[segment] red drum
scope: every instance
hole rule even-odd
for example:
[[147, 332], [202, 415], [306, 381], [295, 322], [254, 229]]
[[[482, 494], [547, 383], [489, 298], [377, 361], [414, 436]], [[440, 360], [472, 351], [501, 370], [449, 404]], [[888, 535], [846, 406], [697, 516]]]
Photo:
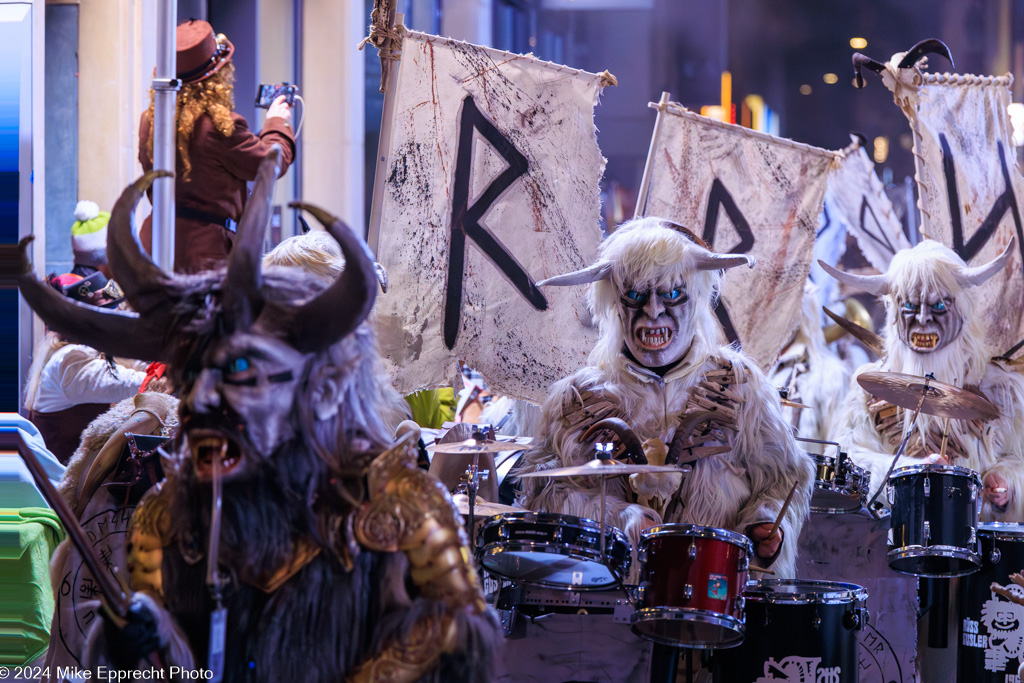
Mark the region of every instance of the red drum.
[[640, 607], [631, 618], [632, 630], [643, 638], [662, 644], [691, 648], [726, 648], [740, 645], [745, 634], [743, 593], [747, 580], [747, 569], [754, 550], [751, 540], [735, 531], [685, 524], [667, 524], [644, 530], [639, 546], [639, 559], [641, 563]]

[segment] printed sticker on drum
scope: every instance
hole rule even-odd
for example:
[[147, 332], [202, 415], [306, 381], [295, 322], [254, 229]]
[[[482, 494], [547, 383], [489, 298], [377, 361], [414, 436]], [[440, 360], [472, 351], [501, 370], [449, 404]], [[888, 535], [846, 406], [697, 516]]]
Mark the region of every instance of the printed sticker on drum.
[[724, 600], [728, 599], [728, 578], [724, 575], [714, 574], [710, 574], [708, 585], [708, 597], [713, 599]]
[[764, 665], [764, 675], [756, 679], [753, 683], [840, 683], [842, 679], [841, 666], [818, 668], [823, 658], [819, 657], [811, 657], [789, 656], [777, 662], [774, 657], [770, 657]]
[[[1008, 660], [1018, 660], [1024, 650], [1024, 606], [1008, 600], [994, 593], [982, 606], [980, 623], [988, 633], [978, 633], [978, 623], [968, 619], [964, 619], [964, 645], [985, 648], [985, 667], [986, 671], [999, 672], [1006, 670]], [[1004, 586], [1005, 590], [1020, 598], [1024, 598], [1024, 589], [1014, 583]]]

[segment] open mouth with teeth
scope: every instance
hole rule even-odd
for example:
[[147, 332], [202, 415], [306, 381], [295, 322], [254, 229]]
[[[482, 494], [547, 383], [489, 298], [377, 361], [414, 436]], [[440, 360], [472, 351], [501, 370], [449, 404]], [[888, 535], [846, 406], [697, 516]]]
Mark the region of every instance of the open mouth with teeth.
[[663, 326], [661, 327], [640, 327], [635, 332], [635, 336], [636, 340], [641, 347], [650, 350], [656, 350], [664, 348], [669, 344], [673, 336], [673, 332], [671, 328]]
[[201, 479], [212, 479], [215, 458], [219, 464], [220, 476], [227, 476], [236, 473], [241, 467], [244, 461], [238, 443], [217, 430], [190, 430], [187, 437], [197, 477]]
[[911, 344], [916, 349], [933, 349], [937, 347], [939, 340], [939, 335], [936, 333], [915, 333], [917, 332], [911, 334]]

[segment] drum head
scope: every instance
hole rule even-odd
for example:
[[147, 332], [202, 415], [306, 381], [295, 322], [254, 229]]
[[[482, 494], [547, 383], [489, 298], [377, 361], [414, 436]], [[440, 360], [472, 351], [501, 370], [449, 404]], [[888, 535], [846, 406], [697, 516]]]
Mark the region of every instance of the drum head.
[[743, 641], [745, 630], [743, 622], [727, 615], [709, 612], [676, 608], [650, 608], [638, 610], [632, 617], [632, 629], [639, 637], [658, 643], [679, 647], [700, 649], [709, 648], [717, 649], [735, 647]]
[[609, 568], [592, 558], [581, 557], [562, 548], [548, 546], [543, 550], [518, 548], [514, 543], [503, 546], [485, 548], [481, 558], [482, 566], [496, 575], [524, 583], [560, 588], [572, 588], [580, 590], [604, 588], [615, 585], [616, 579]]

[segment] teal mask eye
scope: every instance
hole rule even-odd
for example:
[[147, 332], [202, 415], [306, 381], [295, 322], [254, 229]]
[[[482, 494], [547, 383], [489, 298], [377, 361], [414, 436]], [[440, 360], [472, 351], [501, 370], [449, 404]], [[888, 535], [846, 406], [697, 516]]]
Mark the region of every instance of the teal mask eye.
[[664, 303], [669, 305], [682, 303], [688, 299], [688, 298], [684, 290], [680, 288], [674, 288], [669, 291], [660, 294], [660, 295]]
[[931, 305], [933, 312], [939, 313], [943, 313], [947, 311], [947, 305], [941, 300]]
[[646, 292], [641, 292], [631, 289], [625, 292], [621, 300], [624, 305], [630, 308], [640, 308], [645, 305], [649, 298], [649, 294]]
[[230, 362], [227, 367], [226, 370], [228, 374], [235, 374], [244, 372], [250, 369], [250, 364], [247, 358], [243, 357], [237, 357]]
[[625, 295], [628, 300], [639, 302], [646, 298], [646, 296], [640, 293], [635, 290], [628, 290]]
[[920, 305], [909, 302], [904, 302], [902, 307], [904, 311], [911, 312], [916, 312], [920, 310]]

